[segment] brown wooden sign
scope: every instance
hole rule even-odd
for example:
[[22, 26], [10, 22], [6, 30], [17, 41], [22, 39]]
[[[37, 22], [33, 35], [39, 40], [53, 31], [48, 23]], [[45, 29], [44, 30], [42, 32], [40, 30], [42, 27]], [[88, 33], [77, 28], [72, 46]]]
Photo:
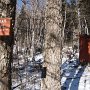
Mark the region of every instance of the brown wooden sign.
[[90, 35], [80, 35], [79, 40], [79, 50], [80, 48], [79, 54], [79, 58], [80, 62], [87, 63], [85, 62], [90, 62]]
[[0, 36], [6, 36], [10, 35], [10, 25], [11, 19], [9, 18], [0, 18]]

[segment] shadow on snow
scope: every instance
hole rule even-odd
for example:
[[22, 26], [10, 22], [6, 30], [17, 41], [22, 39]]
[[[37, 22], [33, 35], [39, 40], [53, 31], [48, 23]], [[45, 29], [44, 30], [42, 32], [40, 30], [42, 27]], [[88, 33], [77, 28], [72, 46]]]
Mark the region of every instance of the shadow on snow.
[[78, 90], [79, 84], [80, 79], [85, 69], [86, 65], [82, 66], [80, 65], [79, 60], [73, 59], [69, 60], [68, 60], [63, 63], [61, 67], [61, 72], [62, 70], [61, 77], [62, 77], [61, 81], [62, 87], [61, 85], [61, 90]]

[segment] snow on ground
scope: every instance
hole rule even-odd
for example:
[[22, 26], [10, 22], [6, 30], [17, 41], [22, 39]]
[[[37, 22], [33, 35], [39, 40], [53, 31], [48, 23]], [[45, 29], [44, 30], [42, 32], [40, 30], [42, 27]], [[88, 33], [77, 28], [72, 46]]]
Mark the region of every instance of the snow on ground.
[[[89, 64], [87, 65], [82, 66], [80, 65], [78, 57], [79, 57], [79, 53], [77, 51], [73, 51], [72, 47], [65, 47], [64, 49], [63, 47], [62, 55], [62, 59], [61, 74], [61, 80], [62, 90], [90, 90], [90, 68]], [[37, 65], [35, 70], [35, 68], [33, 68], [33, 64], [34, 65], [31, 61], [31, 58], [30, 57], [26, 57], [21, 55], [17, 58], [15, 58], [13, 65], [14, 66], [13, 71], [12, 83], [12, 87], [13, 89], [11, 90], [40, 90], [41, 74], [40, 70], [38, 69], [37, 71]], [[42, 64], [43, 61], [43, 58], [41, 54], [39, 55], [41, 56], [36, 56], [35, 59], [37, 58], [39, 60], [38, 64], [40, 61]], [[41, 62], [40, 59], [41, 57], [42, 59], [42, 60]], [[36, 59], [35, 61], [37, 61]]]
[[[40, 90], [40, 86], [41, 76], [40, 66], [33, 61], [31, 59], [29, 55], [29, 57], [25, 57], [27, 56], [25, 55], [21, 53], [22, 54], [19, 54], [17, 58], [14, 58], [13, 63], [12, 71], [13, 69], [12, 76], [12, 90]], [[43, 59], [43, 56], [40, 54], [36, 56], [35, 59], [38, 63], [40, 63], [40, 61], [43, 61], [40, 59]], [[39, 59], [39, 62], [38, 61]]]
[[90, 66], [88, 65], [81, 66], [78, 59], [79, 55], [78, 52], [77, 52], [73, 54], [73, 52], [71, 48], [64, 48], [63, 51], [63, 56], [62, 60], [61, 73], [62, 71], [61, 75], [62, 79], [61, 77], [62, 90], [90, 90]]

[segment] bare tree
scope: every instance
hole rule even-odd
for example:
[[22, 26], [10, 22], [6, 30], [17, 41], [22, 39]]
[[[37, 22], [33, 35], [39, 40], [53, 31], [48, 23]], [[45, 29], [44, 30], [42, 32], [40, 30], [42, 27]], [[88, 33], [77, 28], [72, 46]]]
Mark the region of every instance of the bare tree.
[[[17, 46], [15, 53], [17, 56], [18, 58], [21, 55], [22, 55], [23, 59], [24, 57], [23, 62], [23, 64], [20, 63], [21, 60], [22, 62], [22, 59], [17, 58], [17, 61], [15, 58], [14, 62], [18, 64], [16, 66], [13, 62], [13, 66], [15, 70], [16, 69], [18, 65], [18, 68], [20, 65], [24, 65], [22, 66], [26, 69], [23, 70], [23, 73], [30, 65], [29, 66], [30, 62], [29, 59], [26, 58], [26, 56], [30, 58], [33, 58], [38, 49], [39, 48], [43, 48], [44, 37], [45, 23], [45, 18], [44, 13], [45, 15], [44, 9], [44, 5], [41, 5], [41, 4], [40, 0], [23, 0], [23, 5], [22, 3], [21, 11], [17, 11], [20, 12], [17, 16], [16, 19], [17, 24], [16, 22], [15, 38], [16, 41], [15, 42], [16, 48]], [[36, 81], [32, 79], [31, 81], [31, 76], [29, 76], [26, 72], [25, 76], [27, 79], [26, 78], [26, 83], [22, 83], [22, 81], [25, 79], [20, 76], [21, 74], [19, 68], [17, 69], [19, 70], [17, 71], [13, 70], [13, 77], [15, 79], [16, 76], [20, 81], [20, 86], [17, 85], [16, 87], [22, 89], [22, 88], [25, 89], [27, 88], [23, 85], [34, 83]], [[18, 53], [20, 52], [23, 54]], [[16, 82], [18, 82], [17, 79]], [[21, 51], [24, 50], [23, 52]], [[16, 74], [14, 74], [15, 73], [16, 71]], [[31, 53], [28, 53], [29, 52]], [[37, 71], [37, 68], [36, 69]], [[32, 81], [34, 82], [31, 82]]]
[[13, 34], [14, 26], [15, 18], [15, 14], [16, 4], [16, 0], [0, 0], [0, 17], [4, 18], [9, 17], [7, 18], [12, 18], [11, 27], [10, 28], [11, 32], [10, 30], [10, 36], [5, 36], [1, 37], [0, 35], [0, 53], [1, 51], [0, 60], [0, 90], [11, 90], [11, 70], [12, 56], [13, 41], [14, 36], [13, 38]]
[[85, 34], [85, 33], [89, 34], [90, 33], [89, 28], [90, 30], [90, 15], [89, 17], [90, 13], [90, 10], [89, 12], [90, 6], [90, 1], [88, 0], [84, 1], [86, 0], [78, 0], [77, 3], [78, 10], [79, 16], [79, 24], [80, 22], [79, 26], [81, 30], [80, 29], [81, 33], [81, 34]]
[[46, 15], [45, 14], [46, 18], [46, 29], [45, 44], [44, 50], [45, 54], [45, 62], [43, 66], [47, 68], [46, 74], [46, 78], [42, 79], [41, 88], [41, 90], [60, 90], [60, 61], [61, 63], [60, 59], [60, 55], [61, 51], [60, 44], [61, 40], [60, 42], [61, 31], [62, 19], [61, 9], [62, 5], [62, 1], [60, 0], [47, 0], [46, 4], [47, 8], [46, 6], [46, 13], [45, 11]]

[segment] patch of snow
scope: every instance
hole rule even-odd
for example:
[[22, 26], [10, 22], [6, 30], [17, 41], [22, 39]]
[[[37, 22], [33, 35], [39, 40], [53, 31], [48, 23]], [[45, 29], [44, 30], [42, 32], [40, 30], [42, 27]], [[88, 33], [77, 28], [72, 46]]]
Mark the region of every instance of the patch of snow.
[[35, 55], [35, 57], [34, 57], [36, 62], [44, 62], [44, 58], [42, 54], [37, 54], [39, 55]]

